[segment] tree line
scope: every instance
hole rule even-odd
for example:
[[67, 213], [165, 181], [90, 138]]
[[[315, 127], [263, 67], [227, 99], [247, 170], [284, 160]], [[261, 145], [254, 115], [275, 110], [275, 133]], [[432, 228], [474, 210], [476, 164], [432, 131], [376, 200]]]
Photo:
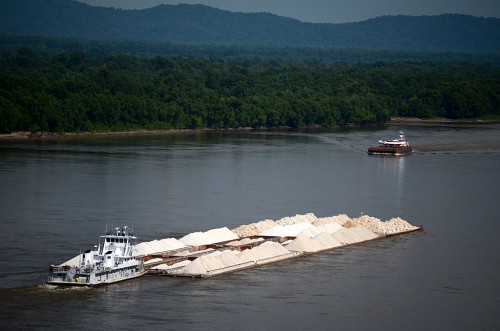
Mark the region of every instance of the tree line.
[[316, 63], [312, 61], [295, 61], [283, 58], [234, 58], [230, 59], [176, 56], [147, 58], [124, 54], [92, 56], [82, 52], [66, 52], [52, 56], [38, 56], [27, 50], [0, 53], [0, 132], [25, 131], [67, 132], [148, 129], [184, 129], [207, 128], [332, 126], [365, 125], [384, 122], [395, 116], [463, 118], [500, 118], [500, 69], [495, 66], [468, 63], [456, 64], [437, 64], [432, 62]]
[[402, 62], [406, 61], [417, 62], [427, 62], [450, 64], [459, 64], [463, 62], [468, 62], [479, 65], [490, 64], [500, 68], [500, 53], [496, 52], [484, 53], [430, 52], [411, 50], [393, 50], [383, 49], [379, 50], [356, 48], [302, 47], [280, 46], [273, 45], [215, 44], [180, 44], [140, 40], [91, 40], [71, 38], [59, 38], [36, 36], [14, 36], [0, 35], [0, 53], [13, 54], [19, 53], [50, 57], [63, 53], [83, 53], [91, 57], [106, 57], [117, 53], [126, 54], [133, 54], [140, 57], [171, 56], [205, 57], [222, 59], [243, 58], [279, 59], [284, 58], [292, 59], [299, 62], [307, 62], [317, 64], [330, 64], [342, 62], [353, 64], [360, 62], [368, 63], [373, 62]]

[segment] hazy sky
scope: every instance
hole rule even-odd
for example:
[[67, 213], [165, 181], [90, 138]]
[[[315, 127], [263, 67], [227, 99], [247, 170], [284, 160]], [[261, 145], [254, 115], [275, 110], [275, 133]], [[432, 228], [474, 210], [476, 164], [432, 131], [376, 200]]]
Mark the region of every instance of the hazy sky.
[[161, 4], [176, 4], [180, 3], [201, 4], [232, 11], [247, 12], [268, 12], [282, 16], [290, 17], [309, 22], [341, 23], [346, 22], [356, 22], [383, 15], [434, 15], [448, 13], [468, 14], [476, 16], [493, 17], [500, 18], [500, 0], [180, 0], [78, 0], [87, 4], [128, 9], [141, 9], [155, 6]]

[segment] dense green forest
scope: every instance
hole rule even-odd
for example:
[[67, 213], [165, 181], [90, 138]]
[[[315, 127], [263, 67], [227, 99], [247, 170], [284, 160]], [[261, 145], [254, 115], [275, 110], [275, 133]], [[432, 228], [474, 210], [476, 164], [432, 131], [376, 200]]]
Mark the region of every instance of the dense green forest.
[[38, 56], [28, 49], [22, 49], [15, 52], [5, 52], [0, 55], [0, 132], [37, 131], [60, 132], [119, 130], [139, 129], [270, 127], [288, 126], [295, 127], [314, 125], [329, 126], [362, 125], [384, 122], [394, 116], [465, 118], [500, 118], [500, 70], [497, 66], [466, 63], [460, 64], [437, 64], [429, 62], [316, 63], [312, 61], [294, 61], [281, 58], [232, 58], [228, 59], [178, 56], [164, 57], [142, 57], [120, 54], [104, 56], [90, 56], [83, 52], [63, 53], [52, 56]]

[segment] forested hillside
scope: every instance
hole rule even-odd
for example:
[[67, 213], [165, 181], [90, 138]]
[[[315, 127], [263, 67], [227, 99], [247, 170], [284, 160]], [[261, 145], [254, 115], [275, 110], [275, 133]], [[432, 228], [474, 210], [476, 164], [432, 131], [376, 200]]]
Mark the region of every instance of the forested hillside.
[[192, 57], [160, 57], [144, 58], [131, 55], [120, 55], [92, 57], [82, 53], [64, 53], [54, 56], [36, 56], [30, 51], [20, 50], [16, 53], [4, 53], [0, 55], [0, 132], [21, 131], [41, 131], [57, 132], [118, 130], [137, 129], [271, 127], [284, 126], [297, 127], [309, 125], [333, 126], [354, 124], [359, 125], [383, 122], [394, 116], [466, 118], [500, 118], [500, 69], [495, 66], [467, 64], [443, 64], [402, 62], [398, 63], [336, 64], [319, 64], [278, 59], [223, 59]]
[[333, 47], [402, 50], [470, 52], [500, 52], [500, 19], [476, 17], [464, 15], [413, 16], [390, 16], [380, 17], [357, 23], [335, 24], [313, 24], [266, 13], [235, 13], [199, 5], [164, 5], [142, 10], [123, 10], [91, 6], [72, 0], [1, 0], [0, 5], [0, 35], [27, 35], [115, 40], [141, 40], [169, 42], [183, 44], [222, 44]]

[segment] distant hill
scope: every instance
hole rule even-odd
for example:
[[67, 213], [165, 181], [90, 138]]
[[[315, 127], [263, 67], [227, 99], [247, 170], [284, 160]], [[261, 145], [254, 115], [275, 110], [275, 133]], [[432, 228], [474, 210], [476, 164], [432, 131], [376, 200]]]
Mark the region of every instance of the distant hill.
[[92, 6], [71, 0], [0, 0], [0, 35], [31, 35], [55, 37], [65, 37], [107, 40], [136, 40], [169, 42], [183, 44], [228, 44], [253, 45], [331, 47], [401, 50], [469, 52], [500, 52], [500, 19], [450, 14], [435, 16], [384, 16], [357, 23], [331, 24], [308, 23], [267, 13], [235, 13], [200, 5], [164, 5], [142, 10], [125, 10]]

